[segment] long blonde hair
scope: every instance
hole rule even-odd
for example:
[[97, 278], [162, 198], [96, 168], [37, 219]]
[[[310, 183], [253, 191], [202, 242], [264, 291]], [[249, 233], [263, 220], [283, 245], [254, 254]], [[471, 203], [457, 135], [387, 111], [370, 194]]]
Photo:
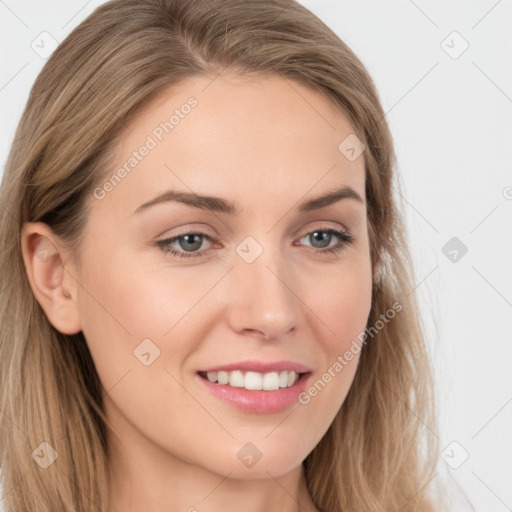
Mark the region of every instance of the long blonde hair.
[[[328, 98], [347, 117], [365, 148], [367, 214], [374, 276], [372, 306], [367, 326], [371, 327], [397, 302], [402, 311], [364, 343], [354, 382], [339, 412], [323, 438], [304, 461], [305, 479], [316, 506], [324, 512], [388, 512], [393, 510], [427, 512], [438, 510], [428, 492], [438, 458], [437, 437], [433, 435], [434, 399], [431, 371], [415, 295], [413, 270], [401, 214], [394, 198], [396, 160], [392, 139], [375, 86], [360, 60], [323, 22], [294, 0], [112, 0], [99, 7], [59, 45], [35, 81], [11, 148], [0, 192], [1, 269], [0, 342], [0, 461], [7, 512], [107, 511], [109, 495], [105, 432], [108, 421], [102, 410], [103, 391], [83, 334], [65, 335], [53, 328], [31, 291], [22, 258], [19, 236], [25, 221], [43, 221], [68, 243], [78, 261], [87, 212], [85, 201], [107, 170], [114, 142], [133, 114], [166, 88], [196, 75], [214, 76], [226, 70], [242, 74], [275, 75], [302, 83]], [[33, 459], [33, 452], [45, 441], [58, 452], [58, 462], [43, 470]]]

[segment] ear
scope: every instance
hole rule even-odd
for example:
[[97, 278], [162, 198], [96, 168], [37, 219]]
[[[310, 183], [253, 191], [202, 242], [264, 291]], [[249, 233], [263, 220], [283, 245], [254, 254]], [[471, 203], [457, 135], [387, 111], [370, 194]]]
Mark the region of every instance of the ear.
[[24, 224], [21, 236], [22, 254], [29, 282], [36, 299], [43, 309], [51, 324], [59, 331], [64, 334], [77, 334], [82, 328], [78, 305], [78, 286], [73, 268], [63, 264], [71, 261], [68, 252], [48, 225], [40, 222], [30, 222]]

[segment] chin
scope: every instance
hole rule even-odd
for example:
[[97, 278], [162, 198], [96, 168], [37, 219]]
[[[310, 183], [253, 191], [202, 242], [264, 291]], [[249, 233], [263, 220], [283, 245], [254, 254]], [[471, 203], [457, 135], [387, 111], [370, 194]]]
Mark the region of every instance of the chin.
[[263, 458], [256, 462], [252, 467], [248, 467], [241, 463], [238, 463], [229, 469], [229, 464], [226, 465], [227, 472], [222, 474], [229, 474], [229, 478], [239, 480], [250, 480], [267, 479], [273, 477], [278, 478], [295, 470], [302, 465], [302, 461], [295, 460], [292, 462], [288, 461], [284, 462], [280, 461], [278, 456], [274, 457], [263, 462]]

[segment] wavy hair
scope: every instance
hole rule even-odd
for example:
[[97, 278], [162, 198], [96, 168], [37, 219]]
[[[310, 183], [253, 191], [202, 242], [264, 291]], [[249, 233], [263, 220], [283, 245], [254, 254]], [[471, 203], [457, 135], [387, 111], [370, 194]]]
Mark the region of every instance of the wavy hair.
[[[311, 12], [294, 0], [112, 0], [99, 7], [58, 46], [36, 79], [14, 137], [0, 190], [0, 294], [0, 463], [7, 512], [107, 511], [109, 498], [108, 463], [105, 431], [109, 422], [102, 409], [103, 390], [83, 334], [66, 335], [53, 328], [31, 291], [19, 246], [24, 222], [43, 221], [68, 244], [77, 263], [88, 213], [86, 200], [110, 169], [112, 150], [131, 116], [163, 91], [193, 76], [215, 76], [225, 71], [262, 76], [277, 76], [303, 84], [328, 98], [347, 118], [365, 147], [367, 213], [373, 278], [372, 305], [367, 327], [372, 327], [397, 302], [403, 309], [363, 346], [358, 368], [348, 395], [327, 432], [303, 462], [308, 489], [316, 506], [324, 512], [432, 512], [439, 509], [428, 492], [438, 458], [437, 438], [432, 433], [435, 409], [431, 368], [414, 291], [414, 274], [403, 218], [392, 189], [398, 187], [393, 142], [374, 83], [362, 63], [345, 43]], [[42, 471], [31, 455], [44, 440], [58, 452], [58, 462]]]

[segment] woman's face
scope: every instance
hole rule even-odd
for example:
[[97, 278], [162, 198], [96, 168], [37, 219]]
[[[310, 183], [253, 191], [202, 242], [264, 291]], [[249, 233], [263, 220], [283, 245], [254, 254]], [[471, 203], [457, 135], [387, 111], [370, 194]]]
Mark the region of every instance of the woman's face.
[[[193, 78], [166, 92], [131, 120], [115, 155], [115, 164], [89, 198], [91, 211], [85, 232], [83, 266], [75, 272], [80, 286], [77, 304], [81, 325], [105, 391], [105, 410], [124, 443], [166, 461], [177, 459], [239, 480], [281, 475], [300, 465], [325, 433], [343, 402], [353, 380], [359, 358], [356, 350], [349, 362], [343, 356], [366, 326], [371, 304], [371, 269], [366, 217], [364, 153], [360, 155], [350, 124], [324, 97], [299, 84], [276, 77], [254, 80], [233, 75], [216, 78]], [[335, 201], [309, 202], [344, 188], [345, 192]], [[303, 374], [294, 385], [293, 369]], [[269, 389], [248, 391], [242, 386]], [[307, 391], [320, 379], [315, 391]]]

